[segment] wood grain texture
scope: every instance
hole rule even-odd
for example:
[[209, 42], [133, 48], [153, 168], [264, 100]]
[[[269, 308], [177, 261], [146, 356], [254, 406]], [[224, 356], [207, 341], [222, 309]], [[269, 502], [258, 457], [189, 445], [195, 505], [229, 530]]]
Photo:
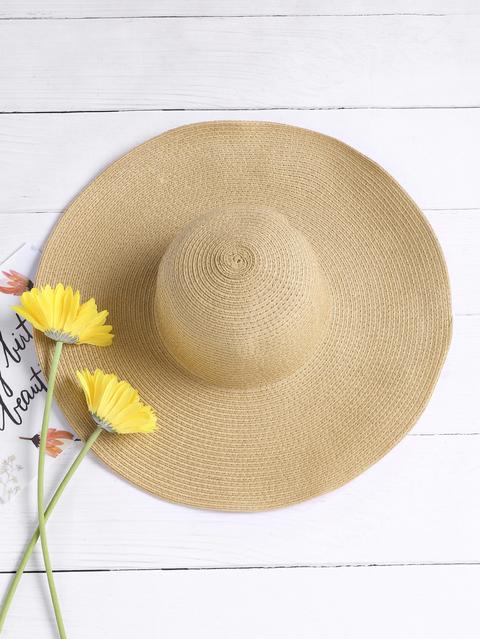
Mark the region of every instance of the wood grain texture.
[[[478, 541], [480, 534], [480, 505], [477, 495], [480, 478], [480, 436], [409, 436], [381, 461], [343, 488], [323, 496], [288, 508], [266, 513], [223, 513], [197, 510], [168, 503], [142, 492], [114, 475], [92, 457], [85, 461], [49, 524], [49, 535], [54, 567], [61, 570], [84, 569], [122, 569], [196, 567], [320, 565], [479, 562]], [[0, 547], [1, 570], [13, 570], [19, 557], [21, 543], [35, 520], [33, 484], [2, 510], [2, 543]], [[30, 565], [34, 570], [42, 567], [38, 553]], [[50, 465], [49, 480], [53, 484], [56, 479]]]
[[[338, 137], [370, 156], [394, 175], [426, 212], [439, 238], [446, 255], [452, 283], [454, 311], [462, 314], [480, 312], [480, 292], [477, 284], [480, 267], [480, 257], [477, 248], [480, 232], [480, 184], [477, 178], [477, 153], [480, 146], [480, 110], [442, 110], [282, 112], [249, 111], [237, 113], [239, 119], [275, 120], [306, 127]], [[145, 113], [26, 115], [0, 115], [0, 213], [33, 213], [37, 211], [59, 213], [93, 177], [115, 159], [137, 144], [169, 128], [205, 119], [229, 119], [231, 112], [181, 113], [150, 112]], [[14, 222], [1, 217], [5, 246], [3, 257], [16, 248], [15, 243], [21, 240], [24, 228], [28, 238], [35, 238], [33, 230], [46, 231], [52, 227], [54, 218], [19, 218]], [[479, 210], [461, 210], [475, 207]]]
[[[455, 317], [452, 348], [431, 402], [412, 433], [384, 459], [352, 483], [331, 494], [274, 513], [228, 514], [192, 510], [157, 500], [121, 480], [90, 456], [50, 522], [51, 550], [56, 569], [109, 571], [57, 575], [70, 638], [142, 636], [236, 638], [298, 637], [424, 639], [474, 639], [480, 635], [478, 604], [480, 509], [478, 500], [480, 437], [480, 287], [480, 183], [478, 179], [478, 150], [480, 146], [479, 29], [480, 4], [475, 0], [117, 0], [4, 0], [0, 5], [0, 111], [107, 111], [143, 109], [139, 112], [0, 115], [0, 260], [25, 241], [42, 242], [69, 201], [102, 169], [133, 146], [169, 128], [205, 119], [261, 119], [281, 121], [318, 130], [345, 140], [383, 165], [425, 210], [445, 253], [452, 282]], [[4, 635], [21, 639], [56, 635], [43, 574], [25, 576]], [[34, 484], [0, 512], [0, 571], [13, 570], [35, 516]], [[327, 568], [156, 571], [161, 567], [291, 566], [300, 564]], [[0, 574], [0, 597], [10, 576]], [[52, 487], [58, 479], [51, 465], [48, 475]], [[38, 553], [29, 568], [42, 569]], [[245, 111], [213, 111], [220, 107]]]
[[480, 8], [475, 0], [391, 0], [387, 3], [383, 0], [364, 0], [360, 3], [356, 0], [263, 0], [259, 2], [255, 0], [84, 0], [46, 0], [41, 3], [36, 0], [4, 0], [0, 6], [0, 18], [59, 18], [125, 17], [180, 16], [231, 16], [336, 15], [346, 16], [350, 15], [403, 14], [480, 14]]
[[[452, 342], [445, 365], [432, 398], [413, 432], [417, 434], [480, 433], [480, 415], [478, 409], [478, 398], [480, 394], [480, 295], [476, 277], [480, 271], [478, 244], [480, 233], [480, 211], [428, 211], [427, 216], [441, 242], [449, 265], [454, 303], [456, 311]], [[32, 214], [18, 214], [12, 215], [0, 214], [0, 259], [4, 259], [26, 241], [39, 245], [46, 239], [57, 218], [56, 213]]]
[[[450, 211], [426, 211], [425, 213], [439, 240], [447, 260], [451, 284], [453, 309], [455, 316], [480, 314], [480, 290], [476, 279], [480, 270], [480, 255], [478, 251], [478, 239], [480, 235], [480, 210], [466, 211], [460, 210]], [[60, 214], [53, 213], [20, 213], [10, 214], [0, 213], [0, 231], [2, 240], [0, 246], [0, 259], [5, 259], [24, 242], [28, 241], [39, 247], [46, 240]]]
[[417, 16], [343, 16], [225, 18], [78, 20], [0, 20], [0, 85], [0, 112], [146, 109], [293, 108], [443, 106], [476, 106], [480, 104], [480, 86], [477, 80], [480, 63], [479, 15]]
[[[288, 637], [307, 639], [322, 637], [347, 639], [381, 637], [392, 639], [474, 639], [480, 635], [477, 588], [480, 566], [424, 566], [420, 567], [348, 568], [334, 570], [298, 569], [266, 570], [58, 574], [57, 579], [69, 639], [92, 637], [115, 639], [126, 637], [154, 637], [210, 639], [230, 639]], [[48, 608], [43, 575], [27, 575], [6, 625], [6, 637], [54, 637], [54, 622]], [[6, 575], [1, 575], [0, 590], [6, 585]]]
[[0, 267], [2, 261], [11, 256], [19, 247], [25, 243], [29, 243], [40, 249], [58, 218], [58, 214], [16, 214], [15, 217], [10, 214], [4, 214], [0, 213]]
[[308, 128], [336, 137], [353, 146], [379, 163], [397, 179], [422, 209], [455, 209], [480, 208], [480, 182], [478, 178], [478, 150], [480, 146], [480, 109], [413, 109], [407, 110], [258, 111], [168, 112], [0, 115], [0, 213], [17, 212], [61, 211], [96, 174], [117, 158], [138, 144], [171, 128], [204, 120], [270, 120]]

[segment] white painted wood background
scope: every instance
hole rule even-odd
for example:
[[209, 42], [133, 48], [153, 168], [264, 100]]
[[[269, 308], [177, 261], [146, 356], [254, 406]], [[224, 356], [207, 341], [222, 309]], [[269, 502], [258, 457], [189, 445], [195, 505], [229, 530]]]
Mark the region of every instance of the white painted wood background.
[[[199, 511], [161, 502], [120, 480], [93, 458], [87, 459], [49, 526], [52, 553], [70, 639], [145, 637], [231, 639], [301, 638], [478, 639], [480, 635], [480, 276], [480, 1], [471, 0], [5, 0], [0, 5], [0, 260], [8, 256], [24, 241], [43, 242], [64, 207], [101, 169], [132, 146], [173, 126], [208, 119], [265, 119], [301, 125], [339, 137], [384, 165], [416, 199], [435, 229], [447, 257], [453, 292], [454, 336], [447, 362], [431, 403], [410, 435], [382, 461], [340, 491], [272, 513], [232, 514]], [[18, 592], [4, 635], [8, 639], [56, 636], [41, 561], [37, 553]], [[0, 595], [7, 584], [35, 518], [33, 486], [0, 512]]]

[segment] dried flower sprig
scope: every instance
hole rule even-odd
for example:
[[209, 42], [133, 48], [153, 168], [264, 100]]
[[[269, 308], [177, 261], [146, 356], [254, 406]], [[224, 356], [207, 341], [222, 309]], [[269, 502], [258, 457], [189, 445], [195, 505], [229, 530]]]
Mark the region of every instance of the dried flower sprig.
[[37, 502], [39, 529], [43, 556], [51, 597], [60, 637], [66, 639], [65, 629], [61, 612], [52, 569], [48, 546], [45, 522], [44, 487], [44, 474], [48, 427], [55, 383], [63, 344], [88, 344], [100, 346], [108, 346], [113, 342], [112, 327], [104, 324], [109, 313], [105, 311], [98, 312], [96, 303], [93, 298], [82, 304], [79, 291], [74, 292], [72, 288], [59, 283], [53, 288], [49, 285], [39, 288], [34, 287], [21, 295], [20, 304], [12, 307], [15, 312], [26, 319], [37, 329], [56, 342], [49, 377], [39, 445], [37, 493]]
[[6, 284], [0, 286], [0, 292], [6, 294], [19, 296], [26, 291], [33, 289], [33, 282], [27, 277], [12, 269], [9, 271], [2, 271], [2, 274], [6, 282]]
[[[77, 377], [84, 391], [87, 406], [96, 427], [82, 448], [57, 489], [44, 513], [44, 520], [47, 521], [71, 479], [82, 461], [94, 443], [104, 431], [116, 434], [151, 433], [156, 427], [156, 417], [152, 408], [141, 402], [138, 392], [127, 382], [119, 380], [115, 375], [106, 373], [97, 369], [93, 374], [87, 370], [77, 371]], [[40, 530], [37, 528], [28, 544], [14, 578], [11, 583], [5, 598], [0, 615], [0, 632], [2, 627], [20, 580], [40, 535]]]
[[[63, 451], [63, 447], [66, 441], [78, 441], [70, 431], [60, 430], [53, 428], [48, 428], [47, 434], [46, 453], [48, 456], [55, 458]], [[40, 434], [36, 434], [31, 437], [26, 437], [20, 436], [19, 439], [32, 442], [36, 448], [39, 448], [40, 442]]]

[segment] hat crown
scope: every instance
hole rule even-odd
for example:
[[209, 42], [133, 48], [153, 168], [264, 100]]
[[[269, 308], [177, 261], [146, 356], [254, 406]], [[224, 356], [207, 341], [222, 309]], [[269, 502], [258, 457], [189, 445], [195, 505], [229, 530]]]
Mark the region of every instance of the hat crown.
[[309, 360], [322, 337], [330, 308], [330, 294], [312, 247], [300, 231], [294, 228], [285, 216], [272, 209], [240, 206], [233, 209], [211, 212], [197, 218], [178, 233], [167, 248], [161, 260], [158, 273], [155, 306], [159, 332], [168, 351], [182, 368], [205, 381], [216, 385], [241, 388], [268, 384], [292, 374]]

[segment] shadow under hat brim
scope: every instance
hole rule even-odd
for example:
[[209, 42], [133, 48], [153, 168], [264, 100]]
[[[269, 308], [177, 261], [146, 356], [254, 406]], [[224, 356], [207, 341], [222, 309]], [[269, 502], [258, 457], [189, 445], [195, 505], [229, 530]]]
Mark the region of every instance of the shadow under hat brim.
[[[448, 349], [451, 333], [450, 294], [446, 266], [436, 238], [420, 210], [398, 184], [378, 165], [338, 140], [307, 130], [275, 123], [227, 121], [196, 124], [172, 130], [137, 147], [98, 176], [69, 207], [50, 236], [37, 273], [36, 285], [62, 282], [80, 290], [83, 298], [94, 296], [100, 309], [108, 308], [115, 335], [113, 346], [101, 349], [83, 345], [63, 349], [56, 398], [69, 423], [83, 439], [94, 429], [74, 375], [77, 368], [101, 368], [128, 380], [157, 412], [159, 428], [153, 435], [102, 436], [93, 448], [101, 460], [126, 479], [163, 499], [199, 507], [233, 511], [265, 510], [298, 502], [341, 486], [381, 458], [410, 430], [428, 402]], [[237, 204], [259, 205], [276, 209], [309, 239], [331, 290], [332, 307], [328, 331], [307, 364], [290, 376], [272, 384], [245, 389], [224, 388], [205, 383], [180, 369], [172, 360], [159, 335], [155, 321], [154, 304], [157, 271], [162, 254], [178, 230], [209, 209]], [[42, 369], [47, 372], [54, 344], [36, 332], [36, 346]]]

